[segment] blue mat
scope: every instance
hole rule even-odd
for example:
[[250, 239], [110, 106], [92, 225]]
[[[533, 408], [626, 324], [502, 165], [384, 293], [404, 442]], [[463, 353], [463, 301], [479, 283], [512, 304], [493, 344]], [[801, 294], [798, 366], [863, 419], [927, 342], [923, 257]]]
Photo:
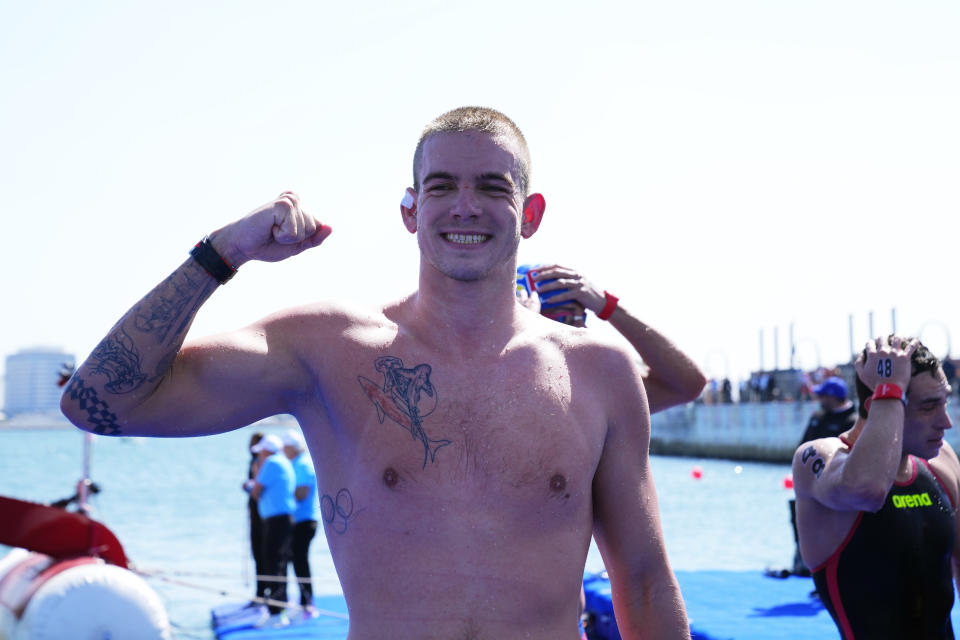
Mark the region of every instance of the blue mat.
[[[818, 599], [809, 595], [814, 587], [812, 579], [795, 577], [781, 579], [766, 577], [759, 570], [743, 572], [716, 571], [676, 572], [684, 598], [694, 640], [794, 640], [838, 638], [839, 634], [829, 614]], [[312, 638], [316, 640], [344, 640], [347, 632], [346, 606], [341, 594], [314, 597], [315, 606], [326, 614], [304, 621], [294, 621], [290, 626], [278, 629], [256, 629], [251, 626], [262, 616], [259, 607], [245, 608], [244, 603], [222, 605], [212, 610], [214, 632], [219, 640], [248, 640]], [[594, 613], [595, 631], [600, 638], [615, 640], [620, 638], [613, 618], [609, 582], [599, 575], [587, 575], [584, 581], [588, 611]], [[960, 629], [960, 608], [954, 607], [952, 614], [954, 627]]]
[[320, 596], [314, 595], [314, 605], [320, 612], [319, 617], [300, 620], [294, 615], [289, 626], [275, 629], [258, 629], [253, 626], [265, 615], [266, 608], [262, 606], [249, 607], [244, 603], [230, 603], [214, 607], [211, 612], [213, 630], [218, 640], [310, 639], [315, 640], [343, 640], [347, 636], [348, 623], [346, 618], [347, 608], [342, 595], [330, 595]]
[[[826, 638], [839, 638], [839, 633], [831, 617], [818, 598], [809, 595], [814, 587], [812, 578], [790, 577], [782, 579], [767, 577], [760, 571], [735, 572], [725, 571], [677, 571], [676, 575], [684, 598], [693, 640], [820, 640]], [[598, 575], [587, 575], [584, 580], [588, 611], [596, 612], [598, 637], [611, 640], [621, 639], [612, 617], [609, 582]], [[960, 629], [960, 608], [954, 607], [952, 612], [953, 626]]]
[[790, 577], [782, 579], [766, 577], [761, 571], [739, 572], [712, 571], [676, 572], [685, 601], [693, 638], [701, 640], [790, 640], [838, 638], [839, 634], [833, 620], [818, 598], [809, 595], [814, 587], [812, 578]]

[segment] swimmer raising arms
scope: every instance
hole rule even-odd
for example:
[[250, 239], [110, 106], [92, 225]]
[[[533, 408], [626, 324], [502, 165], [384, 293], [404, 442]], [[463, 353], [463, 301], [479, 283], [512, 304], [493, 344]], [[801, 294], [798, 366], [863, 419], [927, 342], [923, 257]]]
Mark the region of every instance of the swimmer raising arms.
[[952, 425], [946, 406], [950, 390], [938, 359], [917, 341], [889, 335], [870, 342], [855, 363], [860, 410], [854, 427], [836, 437], [827, 437], [800, 444], [793, 461], [800, 549], [805, 563], [812, 571], [817, 589], [844, 638], [954, 638], [950, 615], [955, 594], [951, 576], [957, 574], [960, 544], [956, 523], [956, 507], [960, 493], [960, 462], [943, 435]]

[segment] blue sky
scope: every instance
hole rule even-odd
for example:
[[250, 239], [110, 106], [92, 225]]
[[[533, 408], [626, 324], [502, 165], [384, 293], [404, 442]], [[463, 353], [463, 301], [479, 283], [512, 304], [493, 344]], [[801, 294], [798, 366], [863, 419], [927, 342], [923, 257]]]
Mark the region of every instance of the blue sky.
[[567, 263], [619, 296], [625, 306], [669, 335], [714, 375], [742, 375], [759, 366], [758, 330], [766, 331], [765, 366], [773, 366], [773, 327], [780, 327], [780, 366], [788, 364], [787, 326], [794, 322], [801, 364], [833, 363], [848, 358], [848, 315], [853, 313], [857, 346], [867, 339], [867, 312], [875, 310], [875, 332], [889, 331], [892, 306], [902, 332], [919, 332], [943, 356], [948, 332], [960, 348], [960, 297], [957, 292], [960, 191], [960, 6], [952, 2], [739, 2], [634, 3], [494, 2], [330, 3], [321, 2], [5, 3], [0, 9], [0, 206], [3, 212], [0, 356], [33, 345], [59, 345], [83, 358], [124, 311], [181, 262], [198, 238], [289, 188], [335, 232], [323, 247], [282, 264], [249, 264], [201, 310], [193, 330], [197, 335], [238, 327], [283, 306], [341, 296], [372, 303], [402, 296], [416, 285], [418, 248], [400, 224], [398, 203], [410, 181], [410, 159], [420, 128], [435, 115], [461, 104], [484, 104], [506, 111], [526, 133], [533, 155], [533, 187], [547, 196], [547, 215], [538, 235], [521, 245], [521, 261]]

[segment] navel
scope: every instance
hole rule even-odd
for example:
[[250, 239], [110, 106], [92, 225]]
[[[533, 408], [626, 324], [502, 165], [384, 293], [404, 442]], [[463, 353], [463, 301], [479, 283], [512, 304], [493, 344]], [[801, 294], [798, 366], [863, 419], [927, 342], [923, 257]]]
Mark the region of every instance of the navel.
[[399, 476], [396, 470], [392, 467], [388, 467], [384, 470], [382, 478], [385, 485], [389, 488], [394, 488], [397, 484], [399, 480]]
[[552, 476], [550, 480], [550, 489], [557, 493], [561, 493], [565, 491], [566, 485], [566, 479], [564, 475], [558, 473]]

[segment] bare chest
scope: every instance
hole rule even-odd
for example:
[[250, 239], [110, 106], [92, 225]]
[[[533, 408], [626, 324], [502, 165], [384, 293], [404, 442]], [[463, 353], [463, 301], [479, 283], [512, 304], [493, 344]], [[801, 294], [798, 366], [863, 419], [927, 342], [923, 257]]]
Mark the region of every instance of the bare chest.
[[412, 497], [427, 492], [435, 498], [438, 491], [451, 500], [461, 497], [475, 504], [486, 497], [493, 501], [583, 498], [587, 493], [603, 444], [603, 412], [592, 403], [589, 391], [574, 392], [574, 377], [560, 354], [530, 349], [485, 362], [446, 358], [441, 354], [412, 353], [396, 348], [384, 350], [361, 349], [355, 355], [356, 368], [325, 381], [324, 420], [333, 437], [327, 452], [339, 458], [329, 468], [340, 470], [336, 475], [359, 487]]

